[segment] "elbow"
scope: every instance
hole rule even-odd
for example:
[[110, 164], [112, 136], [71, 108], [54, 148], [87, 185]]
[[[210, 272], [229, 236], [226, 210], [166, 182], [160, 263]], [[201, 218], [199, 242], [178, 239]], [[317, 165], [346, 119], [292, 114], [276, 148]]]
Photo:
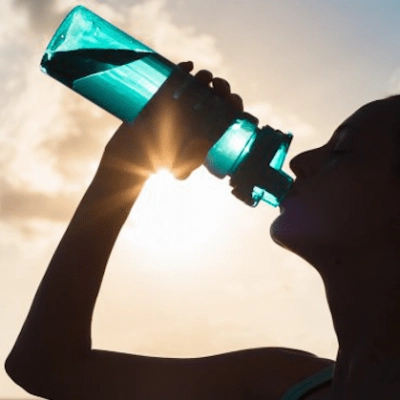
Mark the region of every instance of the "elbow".
[[31, 395], [47, 398], [51, 398], [50, 387], [50, 381], [46, 375], [45, 371], [37, 367], [33, 367], [29, 361], [20, 358], [11, 353], [7, 358], [4, 365], [5, 370], [8, 376], [19, 386]]
[[68, 387], [69, 383], [69, 377], [73, 376], [78, 364], [77, 360], [71, 360], [64, 356], [57, 353], [51, 356], [45, 352], [42, 354], [35, 352], [23, 351], [16, 346], [11, 352], [5, 361], [4, 367], [7, 374], [16, 384], [30, 394], [38, 397], [51, 399], [56, 398], [60, 398], [60, 393], [64, 394]]
[[7, 374], [11, 379], [15, 383], [22, 388], [28, 392], [32, 394], [32, 388], [34, 392], [34, 389], [32, 385], [33, 377], [29, 377], [29, 373], [26, 369], [23, 362], [17, 360], [11, 355], [9, 355], [5, 362], [4, 367]]
[[27, 368], [27, 363], [17, 359], [13, 354], [10, 354], [6, 360], [4, 365], [7, 375], [19, 386], [25, 390], [29, 393], [35, 395], [41, 395], [37, 391], [38, 380], [31, 369]]
[[83, 358], [89, 353], [86, 346], [79, 353], [71, 351], [71, 348], [53, 340], [27, 340], [20, 336], [5, 361], [4, 368], [9, 377], [19, 386], [29, 393], [36, 396], [46, 398], [57, 398], [56, 394], [59, 394], [60, 388], [65, 388], [68, 384], [67, 377], [71, 375]]

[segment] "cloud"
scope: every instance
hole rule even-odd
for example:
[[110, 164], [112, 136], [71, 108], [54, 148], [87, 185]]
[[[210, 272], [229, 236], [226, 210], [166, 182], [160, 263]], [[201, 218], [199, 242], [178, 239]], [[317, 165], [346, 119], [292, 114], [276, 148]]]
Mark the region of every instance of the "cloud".
[[0, 219], [3, 221], [25, 221], [30, 219], [37, 220], [50, 220], [54, 222], [61, 222], [71, 218], [73, 211], [73, 204], [77, 202], [77, 198], [76, 194], [59, 193], [49, 194], [37, 191], [33, 191], [25, 188], [13, 185], [5, 179], [1, 180], [0, 207]]
[[264, 102], [260, 102], [254, 103], [246, 107], [246, 111], [260, 119], [260, 125], [264, 125], [267, 120], [269, 125], [286, 133], [289, 132], [295, 133], [297, 137], [305, 138], [313, 136], [315, 132], [314, 128], [310, 125], [300, 120], [297, 116], [283, 112], [274, 108], [270, 103]]
[[63, 14], [59, 6], [60, 1], [54, 0], [13, 0], [12, 3], [16, 13], [22, 12], [26, 13], [29, 29], [37, 34], [50, 34], [55, 25], [56, 21], [61, 21]]
[[166, 5], [166, 1], [160, 0], [154, 0], [141, 3], [130, 8], [128, 12], [128, 20], [129, 26], [125, 25], [126, 28], [140, 39], [160, 53], [175, 62], [185, 61], [190, 60], [195, 61], [196, 68], [209, 68], [220, 74], [223, 68], [223, 56], [218, 48], [216, 39], [212, 35], [199, 32], [193, 27], [189, 26], [179, 26], [173, 23], [172, 16], [168, 11]]
[[46, 158], [51, 159], [51, 165], [54, 169], [62, 178], [64, 182], [84, 184], [89, 179], [94, 172], [108, 138], [119, 123], [115, 118], [90, 103], [85, 99], [70, 92], [63, 97], [61, 103], [61, 107], [63, 111], [52, 130], [51, 134], [44, 138], [40, 145], [40, 151], [43, 151]]

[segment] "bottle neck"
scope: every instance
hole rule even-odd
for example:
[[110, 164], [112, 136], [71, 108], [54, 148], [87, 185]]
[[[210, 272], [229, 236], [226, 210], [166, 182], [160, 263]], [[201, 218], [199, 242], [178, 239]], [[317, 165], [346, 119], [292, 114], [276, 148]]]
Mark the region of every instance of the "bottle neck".
[[268, 126], [258, 130], [255, 124], [245, 119], [236, 119], [221, 138], [208, 153], [205, 164], [209, 171], [220, 178], [227, 176], [231, 177], [230, 183], [233, 188], [232, 193], [241, 200], [251, 206], [256, 206], [261, 199], [273, 206], [278, 206], [289, 190], [292, 184], [292, 178], [285, 174], [281, 169], [284, 161], [292, 138], [292, 134], [285, 134]]
[[206, 158], [205, 163], [206, 168], [214, 175], [220, 178], [224, 178], [226, 175], [232, 176], [242, 162], [246, 159], [255, 140], [258, 129], [255, 121], [245, 115], [242, 115], [234, 120], [222, 136], [209, 151]]

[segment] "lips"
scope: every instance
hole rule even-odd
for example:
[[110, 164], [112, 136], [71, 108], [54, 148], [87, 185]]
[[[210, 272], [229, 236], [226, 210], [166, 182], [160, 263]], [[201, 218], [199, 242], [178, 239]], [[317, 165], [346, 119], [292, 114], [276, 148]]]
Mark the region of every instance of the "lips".
[[290, 197], [293, 197], [297, 192], [297, 187], [296, 189], [294, 182], [292, 186], [285, 197], [285, 199], [284, 200]]
[[285, 202], [290, 199], [294, 197], [296, 195], [297, 191], [298, 190], [294, 187], [294, 183], [291, 188], [283, 200], [280, 204], [279, 206], [281, 211], [285, 210]]

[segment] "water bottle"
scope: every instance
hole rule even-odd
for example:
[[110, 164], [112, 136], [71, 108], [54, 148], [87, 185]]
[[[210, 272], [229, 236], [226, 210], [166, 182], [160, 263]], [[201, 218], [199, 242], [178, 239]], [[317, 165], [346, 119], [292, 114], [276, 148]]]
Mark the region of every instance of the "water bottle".
[[[55, 33], [46, 50], [41, 62], [41, 70], [122, 120], [128, 122], [133, 122], [142, 111], [158, 102], [166, 105], [177, 104], [182, 112], [188, 117], [190, 131], [193, 135], [207, 140], [212, 144], [203, 165], [214, 175], [220, 178], [229, 176], [233, 194], [247, 204], [254, 207], [262, 200], [273, 206], [278, 206], [291, 187], [293, 179], [281, 170], [285, 158], [292, 138], [292, 133], [285, 134], [268, 126], [259, 128], [257, 119], [248, 113], [235, 110], [221, 97], [215, 94], [212, 89], [201, 83], [194, 77], [180, 68], [145, 45], [106, 21], [83, 6], [76, 6], [65, 18]], [[196, 120], [196, 111], [206, 106], [212, 122], [205, 127]]]

